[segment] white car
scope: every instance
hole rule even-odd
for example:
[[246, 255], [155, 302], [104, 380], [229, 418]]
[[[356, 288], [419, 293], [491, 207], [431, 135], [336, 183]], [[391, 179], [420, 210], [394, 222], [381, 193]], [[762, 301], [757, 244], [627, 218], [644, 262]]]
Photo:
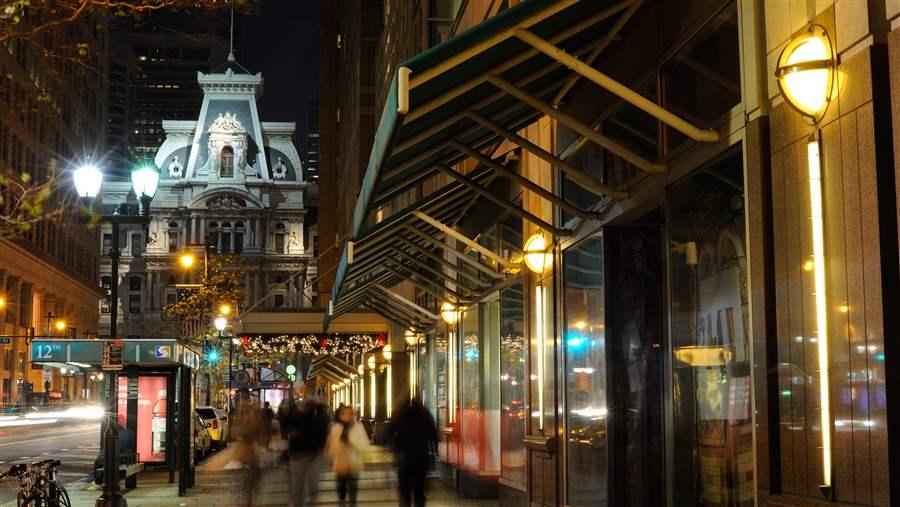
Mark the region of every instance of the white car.
[[195, 413], [193, 418], [194, 422], [194, 434], [193, 432], [194, 443], [195, 461], [198, 461], [209, 453], [212, 447], [212, 439], [209, 432], [206, 428], [203, 420], [199, 415]]

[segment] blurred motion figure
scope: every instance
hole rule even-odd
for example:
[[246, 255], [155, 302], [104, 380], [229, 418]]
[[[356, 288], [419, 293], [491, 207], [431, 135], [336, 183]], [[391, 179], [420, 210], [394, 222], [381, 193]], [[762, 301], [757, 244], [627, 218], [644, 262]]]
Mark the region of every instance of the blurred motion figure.
[[340, 506], [356, 505], [357, 497], [358, 479], [363, 467], [362, 453], [369, 449], [369, 440], [366, 432], [362, 425], [356, 419], [353, 409], [348, 406], [342, 406], [336, 410], [336, 422], [331, 426], [326, 444], [325, 451], [333, 462], [333, 470], [336, 476], [339, 501]]
[[414, 398], [395, 413], [388, 430], [393, 443], [397, 467], [400, 506], [411, 506], [413, 499], [417, 507], [424, 506], [426, 502], [425, 493], [426, 477], [437, 449], [437, 432], [434, 420], [431, 414], [418, 399]]

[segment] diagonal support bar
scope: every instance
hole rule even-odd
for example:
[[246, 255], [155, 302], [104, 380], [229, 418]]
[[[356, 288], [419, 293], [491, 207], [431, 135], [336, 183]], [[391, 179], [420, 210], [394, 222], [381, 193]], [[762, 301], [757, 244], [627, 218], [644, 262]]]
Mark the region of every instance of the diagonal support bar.
[[403, 228], [413, 233], [416, 237], [420, 237], [429, 243], [460, 260], [466, 263], [470, 266], [495, 279], [501, 279], [506, 277], [502, 274], [497, 272], [480, 263], [468, 256], [451, 248], [445, 243], [410, 225], [404, 225]]
[[491, 159], [480, 152], [469, 147], [457, 141], [451, 141], [451, 145], [458, 150], [466, 154], [530, 191], [538, 195], [549, 202], [573, 215], [586, 220], [596, 219], [599, 215], [594, 212], [587, 212], [564, 200], [518, 173]]
[[439, 316], [432, 313], [426, 309], [398, 294], [380, 284], [374, 285], [389, 296], [406, 305], [412, 308], [434, 320], [438, 320]]
[[[410, 89], [414, 88], [465, 62], [474, 56], [483, 52], [514, 36], [514, 27], [510, 27], [495, 34], [483, 40], [466, 50], [456, 54], [425, 70], [413, 76], [409, 82]], [[519, 27], [529, 27], [545, 19], [549, 18], [579, 2], [581, 0], [558, 0], [547, 7], [518, 22]]]
[[471, 112], [467, 115], [481, 125], [512, 142], [518, 145], [523, 149], [543, 160], [553, 166], [558, 168], [577, 184], [595, 193], [606, 195], [614, 199], [625, 199], [629, 196], [628, 192], [616, 189], [600, 182], [582, 170], [559, 158], [523, 137], [507, 129], [476, 112]]
[[705, 142], [717, 142], [720, 138], [719, 133], [713, 130], [701, 129], [686, 121], [596, 69], [554, 45], [523, 28], [516, 28], [515, 33], [516, 37], [557, 61], [565, 65], [572, 70], [652, 116], [696, 141]]
[[553, 118], [595, 143], [644, 171], [650, 173], [661, 173], [667, 171], [667, 165], [651, 162], [636, 154], [622, 145], [604, 136], [587, 125], [547, 104], [525, 91], [513, 85], [501, 77], [492, 75], [487, 78], [493, 85], [544, 114]]
[[498, 263], [500, 265], [506, 267], [510, 267], [514, 264], [493, 252], [487, 249], [481, 245], [455, 230], [449, 227], [425, 213], [416, 209], [413, 215], [451, 237], [465, 244], [474, 250]]
[[438, 164], [434, 167], [463, 183], [478, 193], [524, 219], [529, 221], [556, 236], [566, 236], [571, 234], [571, 232], [554, 226], [542, 219], [507, 200], [498, 196], [489, 190], [476, 183], [470, 178], [443, 164]]
[[[621, 14], [609, 31], [583, 59], [587, 64], [592, 65], [595, 60], [618, 35], [624, 26], [631, 18], [642, 4], [642, 0], [637, 0], [628, 6], [627, 10]], [[554, 105], [558, 106], [566, 95], [575, 85], [579, 81], [580, 76], [576, 74], [569, 79], [555, 97], [553, 101]], [[559, 42], [551, 39], [548, 41], [555, 45]]]

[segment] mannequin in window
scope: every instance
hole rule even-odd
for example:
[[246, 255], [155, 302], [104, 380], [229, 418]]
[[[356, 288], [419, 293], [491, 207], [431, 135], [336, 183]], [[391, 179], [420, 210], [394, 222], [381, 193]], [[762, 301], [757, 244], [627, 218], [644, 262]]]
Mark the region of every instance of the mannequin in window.
[[227, 146], [222, 149], [220, 156], [220, 178], [230, 178], [234, 177], [234, 150], [229, 146]]

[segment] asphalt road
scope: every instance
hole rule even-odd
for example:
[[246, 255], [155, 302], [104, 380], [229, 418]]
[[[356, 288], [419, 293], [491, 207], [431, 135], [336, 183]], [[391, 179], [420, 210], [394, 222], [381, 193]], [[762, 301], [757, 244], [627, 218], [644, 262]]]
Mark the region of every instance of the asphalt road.
[[[84, 479], [92, 473], [94, 460], [99, 452], [100, 434], [100, 422], [86, 422], [61, 421], [57, 423], [44, 425], [0, 428], [0, 470], [5, 471], [12, 463], [33, 461], [41, 459], [54, 458], [60, 459], [62, 463], [59, 469], [59, 476], [64, 484]], [[15, 498], [15, 482], [7, 480], [0, 484], [0, 505]]]

